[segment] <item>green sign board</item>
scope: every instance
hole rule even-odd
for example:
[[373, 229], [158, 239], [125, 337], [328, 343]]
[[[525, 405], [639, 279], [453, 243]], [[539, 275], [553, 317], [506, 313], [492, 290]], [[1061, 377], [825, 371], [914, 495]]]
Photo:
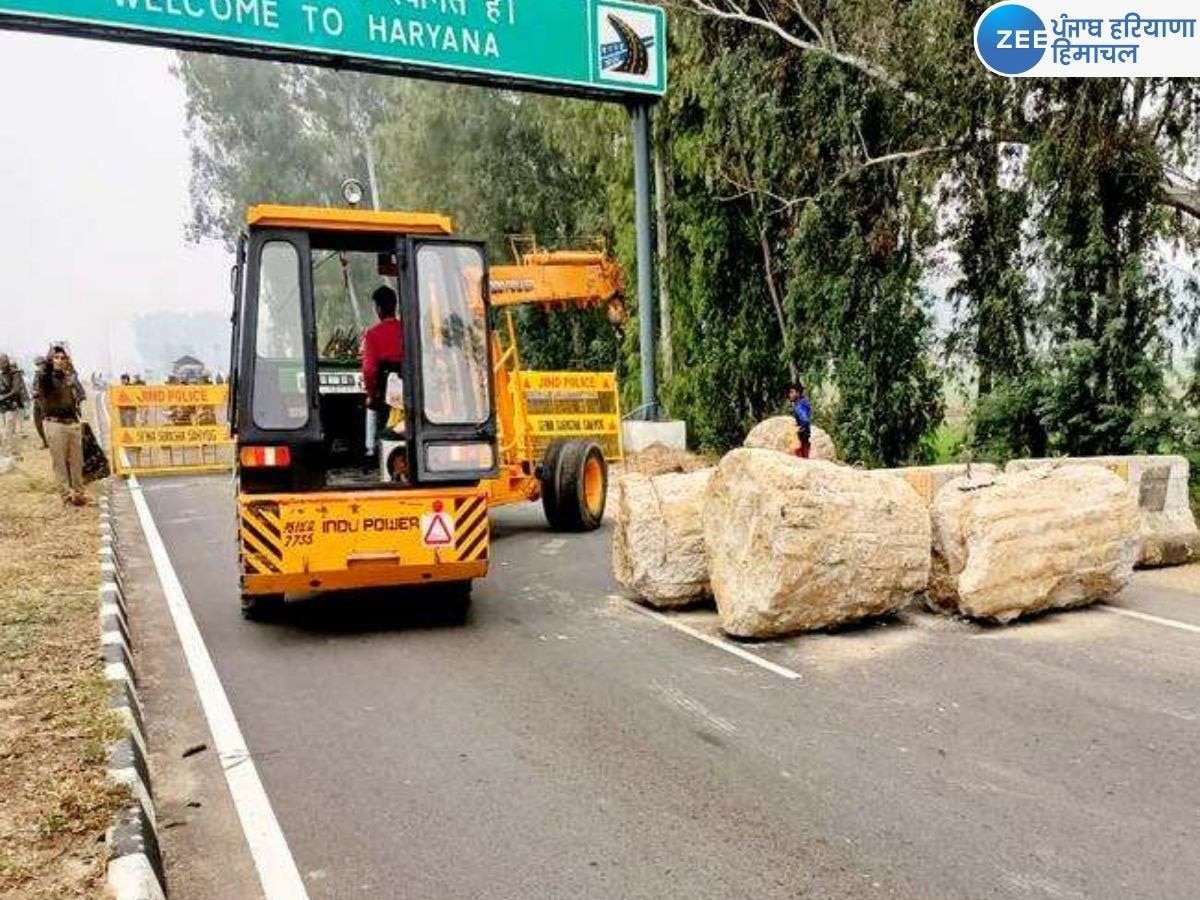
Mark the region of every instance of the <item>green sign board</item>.
[[591, 96], [661, 96], [666, 88], [665, 15], [658, 6], [613, 0], [0, 0], [0, 26], [107, 38], [201, 50], [263, 56], [319, 64], [396, 71], [405, 74], [541, 89]]

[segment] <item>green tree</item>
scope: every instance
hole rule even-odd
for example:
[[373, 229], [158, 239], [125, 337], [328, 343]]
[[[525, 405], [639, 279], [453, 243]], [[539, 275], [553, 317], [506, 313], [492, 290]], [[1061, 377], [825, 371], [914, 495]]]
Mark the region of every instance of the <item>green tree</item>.
[[[1178, 447], [1191, 413], [1168, 382], [1172, 338], [1195, 339], [1197, 279], [1165, 268], [1164, 247], [1195, 253], [1200, 187], [1187, 173], [1197, 142], [1198, 93], [1192, 80], [1038, 82], [995, 78], [974, 59], [971, 33], [986, 0], [917, 0], [897, 5], [848, 0], [687, 0], [671, 11], [671, 90], [656, 115], [670, 251], [663, 267], [671, 286], [674, 372], [662, 388], [670, 413], [689, 420], [696, 442], [715, 451], [737, 444], [752, 423], [778, 409], [784, 383], [797, 375], [819, 391], [819, 419], [854, 460], [889, 463], [921, 458], [942, 412], [942, 361], [973, 374], [978, 390], [974, 435], [976, 450], [997, 456]], [[384, 204], [450, 212], [461, 233], [488, 239], [495, 262], [507, 260], [510, 234], [535, 234], [547, 246], [578, 246], [593, 235], [603, 236], [629, 274], [630, 326], [618, 336], [599, 314], [519, 316], [526, 362], [541, 367], [618, 365], [629, 407], [639, 377], [629, 129], [621, 109], [592, 103], [198, 58], [181, 61], [195, 155], [193, 236], [233, 234], [246, 201], [333, 202], [342, 177], [373, 172]], [[942, 347], [934, 330], [930, 290], [947, 272], [953, 323]]]
[[1082, 455], [1138, 450], [1137, 423], [1142, 414], [1163, 400], [1170, 348], [1165, 335], [1174, 300], [1155, 252], [1169, 222], [1160, 203], [1164, 163], [1142, 118], [1138, 87], [1111, 80], [1078, 80], [1047, 85], [1039, 98], [1048, 112], [1044, 136], [1034, 147], [1030, 177], [1042, 200], [1044, 211], [1038, 222], [1048, 278], [1045, 292], [1046, 326], [1051, 343], [1048, 355], [1052, 384], [1045, 408], [1055, 448]]
[[[380, 148], [380, 176], [390, 205], [449, 213], [458, 233], [487, 240], [493, 262], [512, 262], [514, 237], [533, 236], [544, 246], [559, 248], [580, 247], [597, 241], [611, 246], [614, 234], [606, 216], [608, 157], [597, 153], [595, 145], [612, 140], [610, 109], [588, 110], [576, 102], [459, 86], [398, 82], [391, 114], [381, 124], [375, 138]], [[602, 311], [545, 312], [524, 308], [519, 316], [523, 362], [530, 367], [613, 369], [618, 361], [618, 337]], [[569, 122], [594, 138], [568, 143], [564, 135]]]
[[682, 383], [670, 386], [673, 409], [689, 418], [701, 444], [720, 450], [739, 442], [753, 421], [779, 408], [785, 382], [798, 373], [832, 399], [821, 415], [852, 459], [893, 463], [919, 455], [922, 436], [940, 419], [939, 377], [930, 357], [932, 333], [927, 298], [920, 293], [921, 249], [929, 234], [920, 172], [905, 165], [905, 147], [913, 129], [894, 90], [824, 54], [780, 53], [775, 39], [738, 24], [682, 18], [675, 28], [677, 74], [666, 109], [675, 165], [672, 280]]
[[365, 139], [373, 130], [385, 104], [389, 82], [385, 79], [296, 66], [181, 52], [173, 69], [186, 90], [187, 132], [191, 146], [191, 196], [193, 213], [188, 233], [192, 240], [215, 239], [231, 246], [243, 226], [246, 207], [255, 203], [340, 204], [340, 185], [347, 176], [369, 181]]

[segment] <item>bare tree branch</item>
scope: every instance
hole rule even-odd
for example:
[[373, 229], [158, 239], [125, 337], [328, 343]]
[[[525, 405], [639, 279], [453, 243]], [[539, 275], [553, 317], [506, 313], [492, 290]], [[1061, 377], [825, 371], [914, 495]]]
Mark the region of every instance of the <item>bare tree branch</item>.
[[821, 31], [807, 14], [799, 0], [792, 0], [791, 7], [799, 19], [823, 47], [829, 45]]
[[1168, 167], [1163, 186], [1163, 198], [1165, 205], [1187, 215], [1200, 219], [1200, 185], [1192, 178], [1177, 170]]
[[814, 197], [790, 198], [779, 194], [767, 188], [751, 184], [740, 178], [727, 172], [721, 171], [721, 178], [732, 187], [736, 189], [736, 193], [718, 197], [720, 201], [729, 202], [747, 198], [764, 198], [774, 201], [779, 207], [768, 212], [777, 213]]
[[[803, 6], [803, 0], [790, 0], [789, 6], [814, 39], [807, 39], [784, 28], [759, 0], [727, 0], [676, 0], [699, 14], [726, 21], [734, 21], [765, 29], [800, 50], [822, 54], [862, 73], [899, 93], [910, 102], [917, 105], [929, 105], [929, 99], [904, 86], [899, 76], [868, 58], [838, 50], [834, 41], [820, 30]], [[1200, 220], [1200, 186], [1190, 180], [1182, 184], [1168, 176], [1162, 185], [1164, 204], [1178, 211]], [[834, 179], [831, 186], [867, 168], [874, 166], [952, 150], [953, 146], [925, 148], [869, 159]], [[810, 197], [785, 198], [760, 187], [741, 184], [731, 180], [741, 191], [734, 199], [739, 199], [753, 193], [772, 199], [778, 203], [777, 214], [814, 199]], [[1175, 84], [1169, 84], [1162, 110], [1152, 128], [1153, 136], [1156, 142], [1174, 110], [1176, 95]], [[756, 11], [751, 13], [749, 4], [753, 4]], [[1135, 89], [1141, 89], [1135, 81]], [[1025, 143], [1020, 140], [1008, 142]]]
[[773, 33], [786, 42], [799, 49], [822, 54], [860, 72], [898, 92], [912, 103], [922, 105], [926, 102], [922, 96], [904, 87], [899, 77], [868, 58], [835, 49], [830, 41], [826, 40], [803, 9], [799, 0], [793, 0], [792, 5], [803, 23], [816, 37], [816, 41], [803, 38], [780, 25], [770, 14], [762, 12], [751, 13], [736, 0], [683, 0], [700, 14], [727, 21], [735, 21], [765, 29]]
[[738, 190], [736, 194], [718, 198], [724, 201], [732, 201], [748, 197], [767, 198], [776, 204], [775, 208], [766, 211], [768, 215], [778, 215], [788, 211], [795, 207], [815, 200], [824, 192], [868, 169], [878, 166], [917, 159], [929, 155], [952, 152], [963, 145], [930, 146], [907, 151], [900, 151], [877, 157], [871, 157], [839, 174], [816, 194], [797, 197], [787, 197], [760, 185], [751, 184], [748, 172], [742, 180], [726, 172], [721, 172], [721, 178]]

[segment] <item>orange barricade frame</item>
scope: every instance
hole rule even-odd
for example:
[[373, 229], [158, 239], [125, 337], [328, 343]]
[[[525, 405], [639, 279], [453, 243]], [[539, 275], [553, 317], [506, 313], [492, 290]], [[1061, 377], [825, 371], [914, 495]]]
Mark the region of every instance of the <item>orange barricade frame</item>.
[[547, 446], [555, 439], [586, 438], [598, 443], [609, 463], [623, 460], [619, 395], [617, 378], [614, 372], [542, 371], [520, 370], [517, 374], [519, 389], [524, 397], [525, 415], [530, 443], [530, 459], [541, 459]]
[[187, 384], [111, 385], [107, 391], [107, 410], [113, 470], [121, 476], [228, 471], [232, 469], [235, 449], [227, 419], [228, 385]]

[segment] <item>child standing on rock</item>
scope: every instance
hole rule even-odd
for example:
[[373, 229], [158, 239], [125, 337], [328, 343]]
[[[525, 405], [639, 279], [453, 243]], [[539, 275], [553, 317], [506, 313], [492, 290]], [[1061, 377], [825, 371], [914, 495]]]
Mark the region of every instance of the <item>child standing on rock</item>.
[[812, 417], [811, 410], [811, 405], [802, 384], [790, 384], [788, 388], [787, 397], [791, 413], [796, 421], [799, 444], [796, 455], [801, 458], [809, 458], [811, 450]]

